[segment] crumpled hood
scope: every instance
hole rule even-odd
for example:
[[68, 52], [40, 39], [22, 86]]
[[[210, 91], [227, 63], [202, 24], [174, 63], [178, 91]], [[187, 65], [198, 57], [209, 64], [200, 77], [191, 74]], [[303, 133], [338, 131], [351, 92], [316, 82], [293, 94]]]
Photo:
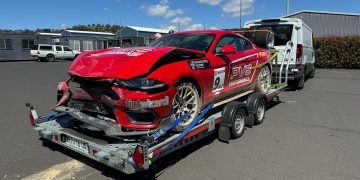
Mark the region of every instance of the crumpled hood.
[[87, 52], [80, 54], [78, 58], [77, 58], [70, 67], [68, 74], [84, 77], [118, 78], [126, 80], [143, 74], [147, 73], [152, 66], [163, 56], [176, 49], [177, 48], [171, 47], [139, 47], [135, 48], [116, 48], [97, 51]]

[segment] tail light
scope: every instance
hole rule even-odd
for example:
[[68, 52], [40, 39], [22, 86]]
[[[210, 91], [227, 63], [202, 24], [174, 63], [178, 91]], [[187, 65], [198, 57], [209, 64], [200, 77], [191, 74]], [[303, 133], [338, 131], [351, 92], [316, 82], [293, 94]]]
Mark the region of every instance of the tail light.
[[297, 44], [296, 55], [296, 61], [295, 65], [296, 67], [300, 67], [302, 63], [303, 59], [302, 55], [303, 53], [303, 46], [301, 44]]
[[144, 169], [145, 158], [144, 155], [144, 146], [140, 145], [138, 145], [135, 150], [134, 154], [132, 158], [134, 163], [136, 167], [140, 169]]

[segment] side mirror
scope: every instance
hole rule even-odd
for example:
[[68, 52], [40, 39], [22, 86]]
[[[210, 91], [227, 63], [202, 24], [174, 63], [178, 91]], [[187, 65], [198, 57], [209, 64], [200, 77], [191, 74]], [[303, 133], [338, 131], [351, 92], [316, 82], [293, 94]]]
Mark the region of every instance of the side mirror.
[[224, 45], [224, 46], [221, 51], [221, 54], [235, 54], [236, 52], [236, 50], [234, 46], [228, 44]]

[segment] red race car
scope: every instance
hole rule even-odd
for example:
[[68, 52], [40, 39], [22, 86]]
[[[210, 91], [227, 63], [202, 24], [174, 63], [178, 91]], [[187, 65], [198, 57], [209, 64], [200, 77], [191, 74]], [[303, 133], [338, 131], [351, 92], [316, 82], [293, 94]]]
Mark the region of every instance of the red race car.
[[90, 116], [96, 121], [105, 121], [120, 125], [123, 132], [148, 132], [164, 126], [189, 112], [192, 114], [173, 129], [180, 132], [189, 125], [203, 108], [211, 102], [220, 102], [250, 90], [254, 90], [265, 93], [269, 90], [271, 81], [271, 63], [266, 61], [272, 55], [270, 51], [256, 47], [251, 41], [234, 32], [222, 30], [202, 30], [176, 33], [164, 36], [146, 47], [128, 48], [116, 48], [82, 53], [73, 63], [68, 72], [70, 76], [68, 80], [59, 84], [58, 89], [58, 102], [57, 107], [66, 107], [77, 110]]

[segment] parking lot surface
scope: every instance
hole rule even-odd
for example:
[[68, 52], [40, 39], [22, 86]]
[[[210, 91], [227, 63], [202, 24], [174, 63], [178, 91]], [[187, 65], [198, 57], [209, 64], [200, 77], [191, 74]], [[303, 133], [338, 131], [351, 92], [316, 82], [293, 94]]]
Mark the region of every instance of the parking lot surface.
[[27, 62], [0, 63], [0, 144], [0, 178], [7, 179], [54, 179], [139, 179], [143, 178], [156, 179], [290, 179], [360, 179], [360, 109], [360, 71], [342, 70], [317, 70], [316, 78], [307, 80], [304, 90], [296, 91], [286, 91], [280, 94], [281, 103], [270, 108], [267, 112], [265, 121], [261, 126], [247, 127], [244, 136], [227, 144], [219, 142], [214, 135], [160, 159], [148, 173], [129, 176], [123, 174], [115, 170], [48, 142], [41, 141], [28, 122], [28, 109], [24, 107], [24, 102], [32, 102], [40, 113], [44, 113], [55, 104], [56, 96], [56, 88], [59, 81], [64, 80], [67, 76], [66, 71], [71, 63], [67, 61], [60, 61], [51, 63]]

